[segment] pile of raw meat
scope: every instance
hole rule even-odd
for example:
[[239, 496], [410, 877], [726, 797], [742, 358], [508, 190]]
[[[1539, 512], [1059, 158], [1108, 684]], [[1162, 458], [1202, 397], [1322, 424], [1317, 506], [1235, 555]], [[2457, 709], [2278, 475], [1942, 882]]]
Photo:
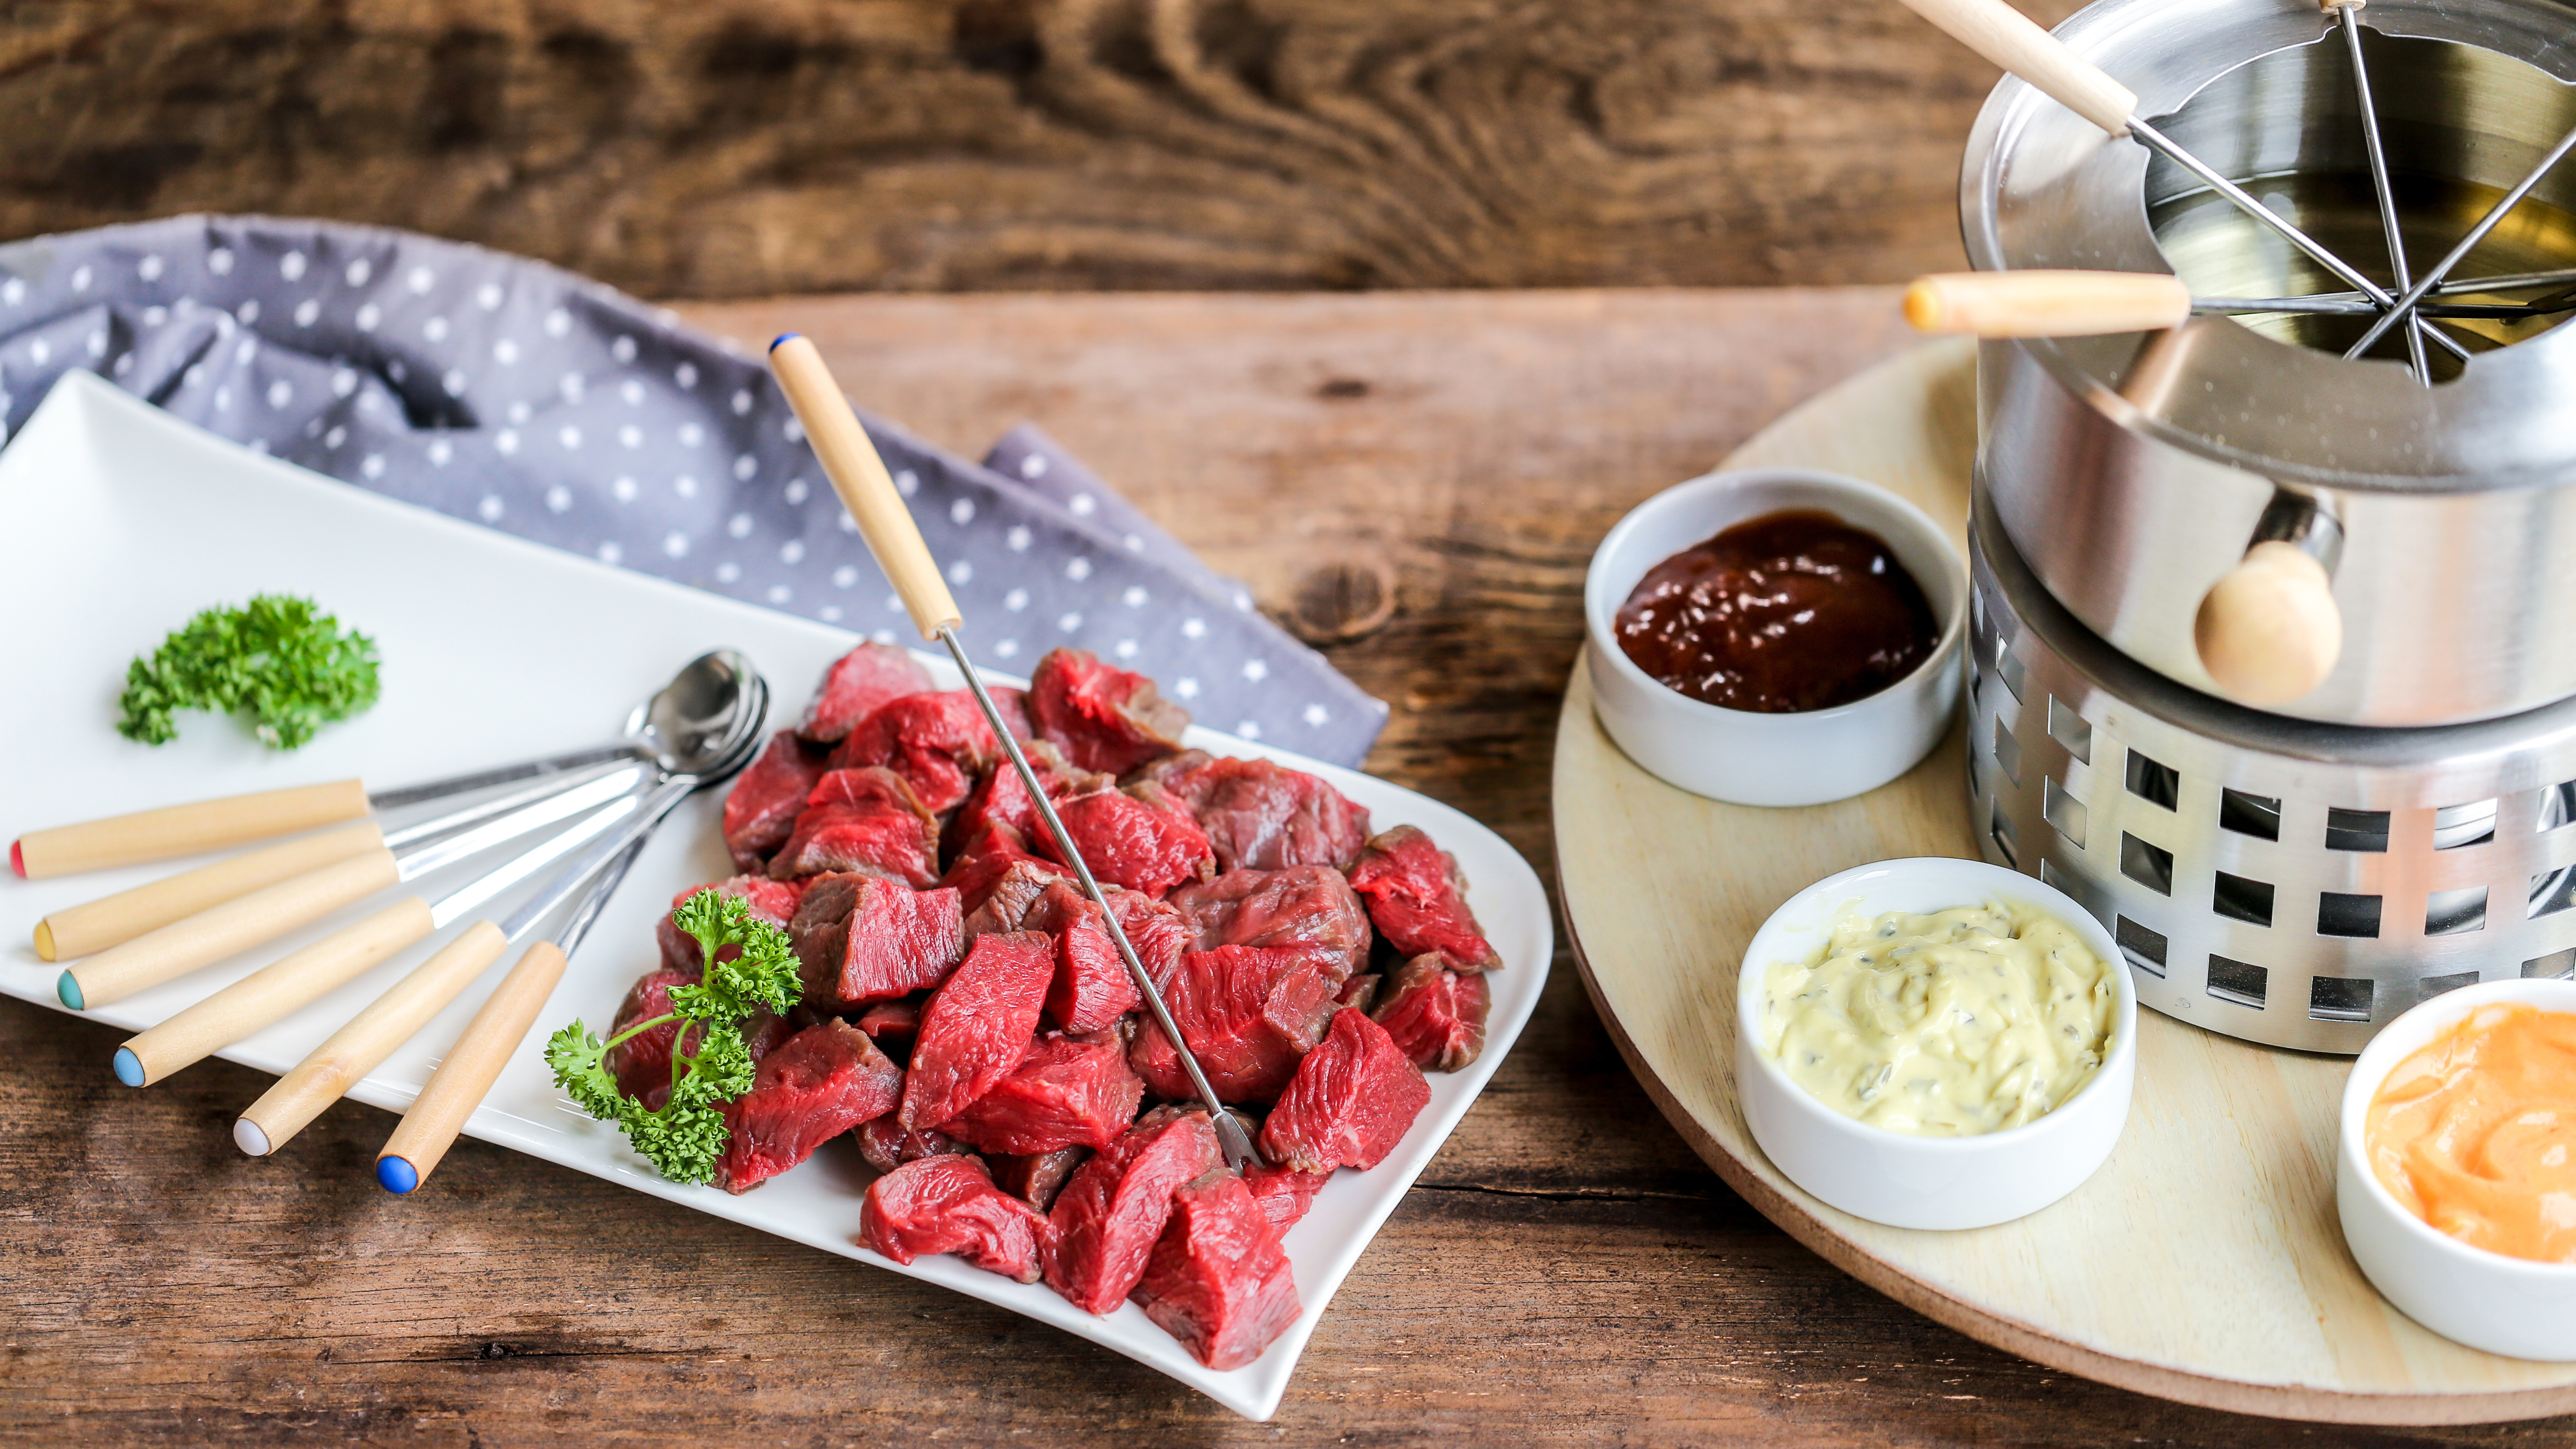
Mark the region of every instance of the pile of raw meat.
[[[1299, 1305], [1281, 1241], [1334, 1169], [1375, 1167], [1397, 1144], [1430, 1098], [1422, 1071], [1460, 1069], [1482, 1048], [1495, 955], [1468, 908], [1455, 862], [1411, 826], [1372, 836], [1366, 813], [1312, 774], [1179, 747], [1187, 717], [1143, 677], [1064, 649], [1041, 660], [1028, 691], [995, 690], [996, 700], [1218, 1095], [1243, 1115], [1271, 1164], [1240, 1176], [1227, 1167], [1174, 1048], [1144, 1011], [1094, 905], [1061, 866], [1027, 791], [968, 691], [939, 692], [906, 652], [867, 644], [834, 664], [800, 727], [777, 735], [727, 798], [722, 829], [740, 875], [715, 884], [791, 934], [802, 964], [803, 998], [792, 1014], [747, 1026], [758, 1063], [755, 1086], [727, 1110], [732, 1132], [717, 1181], [738, 1194], [795, 1165], [844, 1132], [879, 1173], [862, 1204], [863, 1244], [900, 1262], [942, 1252], [1057, 1293], [1098, 1315], [1131, 1298], [1210, 1368], [1249, 1364], [1297, 1316]], [[630, 989], [616, 1029], [666, 1012], [667, 991], [699, 974], [698, 944], [664, 920], [662, 965]], [[667, 1096], [675, 1025], [620, 1045], [608, 1062], [630, 1094]]]

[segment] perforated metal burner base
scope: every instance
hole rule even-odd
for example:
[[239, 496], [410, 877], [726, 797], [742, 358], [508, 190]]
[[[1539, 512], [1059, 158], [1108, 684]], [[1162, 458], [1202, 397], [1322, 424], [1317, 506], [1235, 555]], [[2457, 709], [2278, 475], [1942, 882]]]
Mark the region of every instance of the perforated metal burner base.
[[1972, 528], [1969, 793], [1985, 857], [2042, 878], [2092, 909], [2119, 941], [2144, 1005], [2219, 1032], [2286, 1048], [2356, 1054], [2380, 1026], [2427, 997], [2482, 980], [2576, 974], [2576, 699], [2501, 720], [2434, 729], [2376, 729], [2321, 725], [2237, 708], [2189, 690], [2137, 664], [2082, 627], [2040, 586], [1995, 522], [1980, 483]]

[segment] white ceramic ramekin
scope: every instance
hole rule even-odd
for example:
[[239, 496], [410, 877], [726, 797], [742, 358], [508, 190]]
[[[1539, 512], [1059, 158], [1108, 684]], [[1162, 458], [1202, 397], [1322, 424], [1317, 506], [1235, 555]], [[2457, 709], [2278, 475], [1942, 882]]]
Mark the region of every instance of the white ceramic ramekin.
[[2518, 1002], [2549, 1011], [2576, 1012], [2576, 982], [2561, 980], [2501, 980], [2449, 991], [2402, 1014], [2381, 1031], [2356, 1060], [2343, 1094], [2338, 1142], [2337, 1206], [2348, 1247], [2368, 1278], [2393, 1305], [2426, 1328], [2471, 1347], [2510, 1357], [2550, 1361], [2576, 1360], [2576, 1266], [2518, 1259], [2468, 1245], [2432, 1227], [2401, 1205], [2369, 1167], [2364, 1138], [2368, 1108], [2394, 1066], [2481, 1006]]
[[[2003, 1223], [2040, 1210], [2072, 1192], [2105, 1161], [2122, 1133], [2130, 1107], [2137, 1063], [2135, 986], [2112, 938], [2097, 920], [2060, 891], [2028, 876], [1973, 860], [1912, 857], [1837, 872], [1800, 892], [1772, 914], [1748, 945], [1738, 980], [1735, 1073], [1740, 1103], [1755, 1141], [1786, 1177], [1827, 1204], [1867, 1220], [1904, 1228], [1963, 1229]], [[2036, 908], [2064, 921], [2105, 961], [2118, 994], [2110, 1050], [2094, 1077], [2051, 1112], [2030, 1123], [1975, 1137], [1917, 1137], [1862, 1123], [1831, 1108], [1800, 1087], [1761, 1047], [1758, 1032], [1765, 974], [1776, 962], [1818, 960], [1833, 922], [1845, 914], [1921, 913], [1990, 902]]]
[[[1882, 488], [1841, 475], [1798, 468], [1709, 473], [1656, 494], [1620, 520], [1595, 551], [1585, 584], [1589, 669], [1598, 720], [1623, 750], [1649, 772], [1683, 789], [1715, 799], [1761, 806], [1814, 805], [1866, 792], [1908, 771], [1943, 736], [1959, 693], [1966, 593], [1963, 568], [1945, 533], [1922, 510]], [[1913, 672], [1876, 694], [1827, 710], [1774, 714], [1726, 709], [1677, 693], [1645, 672], [1617, 645], [1615, 614], [1654, 565], [1738, 522], [1783, 509], [1818, 509], [1882, 539], [1923, 589], [1941, 629], [1932, 656]]]

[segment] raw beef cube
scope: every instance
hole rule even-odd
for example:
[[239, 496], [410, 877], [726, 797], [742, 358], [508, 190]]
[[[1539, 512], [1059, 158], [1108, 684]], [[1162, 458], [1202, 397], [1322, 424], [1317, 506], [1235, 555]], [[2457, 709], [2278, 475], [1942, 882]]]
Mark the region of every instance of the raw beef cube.
[[[710, 888], [745, 900], [754, 918], [786, 930], [800, 908], [805, 886], [801, 881], [775, 881], [764, 876], [744, 875], [684, 890], [673, 897], [670, 910], [675, 911], [691, 897]], [[704, 946], [681, 929], [667, 911], [656, 927], [657, 942], [664, 967], [685, 972], [694, 977], [702, 973], [705, 963]], [[742, 952], [738, 945], [728, 945], [717, 951], [718, 962], [736, 960]]]
[[959, 893], [952, 889], [915, 890], [883, 877], [842, 874], [817, 878], [791, 933], [798, 946], [805, 1003], [825, 1012], [841, 1012], [938, 986], [962, 957], [965, 946]]
[[1047, 1211], [1075, 1169], [1091, 1156], [1091, 1148], [1068, 1147], [1037, 1155], [991, 1155], [987, 1160], [997, 1186], [1043, 1213]]
[[908, 999], [878, 1003], [869, 1007], [856, 1018], [855, 1025], [891, 1057], [900, 1062], [907, 1061], [920, 1022], [920, 1002]]
[[[1102, 791], [1057, 802], [1058, 816], [1096, 879], [1159, 898], [1184, 882], [1205, 879], [1216, 872], [1213, 853], [1196, 823], [1154, 785], [1142, 785], [1126, 791]], [[1036, 852], [1051, 859], [1059, 858], [1052, 837], [1042, 836], [1032, 843]]]
[[806, 739], [826, 745], [839, 742], [862, 720], [886, 702], [903, 696], [929, 691], [933, 684], [927, 672], [905, 649], [865, 642], [828, 668], [797, 732]]
[[983, 934], [1016, 932], [1025, 929], [1026, 918], [1049, 887], [1065, 879], [1064, 872], [1052, 863], [1031, 859], [1016, 860], [985, 886], [983, 900], [965, 917], [963, 929], [970, 941]]
[[[1129, 785], [1148, 782], [1169, 785], [1173, 779], [1206, 766], [1215, 758], [1204, 750], [1190, 748], [1175, 754], [1162, 756], [1144, 763], [1120, 778], [1118, 784]], [[1195, 805], [1184, 796], [1184, 802]]]
[[[987, 826], [997, 823], [1009, 826], [1020, 840], [1036, 839], [1045, 829], [1023, 778], [1005, 755], [997, 755], [990, 770], [979, 780], [943, 833], [943, 847], [963, 855]], [[1022, 750], [1050, 800], [1112, 788], [1110, 777], [1074, 768], [1053, 745], [1038, 740], [1025, 743]]]
[[1366, 963], [1372, 936], [1365, 907], [1339, 871], [1325, 866], [1303, 866], [1279, 871], [1230, 870], [1208, 881], [1181, 886], [1168, 899], [1192, 923], [1197, 949], [1209, 950], [1228, 945], [1310, 948], [1330, 963], [1337, 981]]
[[1034, 741], [1038, 738], [1029, 712], [1027, 691], [1007, 686], [988, 686], [988, 692], [1012, 737], [1025, 743]]
[[1212, 843], [1221, 870], [1273, 870], [1309, 865], [1345, 870], [1355, 863], [1370, 835], [1368, 815], [1321, 778], [1260, 758], [1213, 758], [1197, 768], [1164, 776], [1161, 783], [1190, 808]]
[[1018, 1155], [1044, 1154], [1070, 1146], [1104, 1147], [1131, 1125], [1141, 1104], [1143, 1085], [1125, 1061], [1125, 1043], [1114, 1033], [1075, 1035], [1054, 1032], [1030, 1047], [1018, 1066], [954, 1118], [938, 1124], [941, 1131], [980, 1150]]
[[1424, 1071], [1454, 1072], [1473, 1062], [1484, 1044], [1491, 989], [1483, 973], [1459, 973], [1448, 969], [1437, 952], [1414, 958], [1400, 966], [1386, 984], [1387, 999], [1370, 1014], [1405, 1054]]
[[1103, 1030], [1140, 1005], [1139, 996], [1112, 939], [1098, 924], [1082, 919], [1070, 924], [1057, 935], [1058, 957], [1056, 975], [1046, 997], [1046, 1012], [1066, 1031], [1085, 1032]]
[[[658, 1110], [671, 1085], [671, 1057], [681, 1023], [672, 1020], [609, 1047], [603, 1065], [617, 1081], [620, 1091]], [[696, 983], [700, 973], [666, 968], [645, 974], [629, 990], [603, 1039], [611, 1041], [634, 1025], [666, 1015], [670, 1010], [668, 991], [673, 986]]]
[[993, 822], [982, 829], [956, 858], [938, 884], [960, 890], [963, 907], [970, 917], [986, 903], [996, 885], [1017, 863], [1026, 862], [1039, 868], [1041, 876], [1038, 888], [1043, 890], [1043, 879], [1062, 876], [1062, 869], [1027, 852], [1024, 837], [1007, 825]]
[[1110, 889], [1107, 900], [1151, 980], [1164, 980], [1177, 968], [1182, 954], [1192, 946], [1192, 935], [1185, 916], [1171, 905], [1138, 892]]
[[1057, 1198], [1048, 1216], [1058, 1236], [1045, 1274], [1049, 1285], [1074, 1305], [1097, 1315], [1111, 1312], [1137, 1284], [1170, 1215], [1175, 1190], [1223, 1165], [1216, 1137], [1203, 1109], [1166, 1108], [1147, 1113], [1111, 1144], [1077, 1168]]
[[940, 1154], [903, 1165], [872, 1182], [863, 1199], [860, 1243], [904, 1265], [923, 1255], [956, 1254], [974, 1266], [1026, 1283], [1037, 1281], [1052, 1232], [1048, 1220], [1024, 1202], [996, 1189], [981, 1158]]
[[818, 783], [797, 820], [795, 832], [770, 864], [770, 875], [783, 879], [829, 872], [859, 872], [882, 875], [924, 888], [937, 882], [937, 822], [905, 781], [889, 769], [871, 768], [831, 771]]
[[1336, 1000], [1337, 1006], [1357, 1008], [1364, 1011], [1372, 1010], [1383, 980], [1378, 974], [1370, 973], [1351, 977], [1344, 983]]
[[967, 1149], [943, 1133], [931, 1129], [908, 1131], [902, 1127], [894, 1114], [890, 1112], [860, 1125], [856, 1132], [862, 1158], [877, 1172], [892, 1172], [901, 1165], [930, 1156], [965, 1153]]
[[1465, 900], [1467, 885], [1452, 856], [1438, 848], [1422, 831], [1409, 825], [1397, 827], [1370, 840], [1349, 876], [1352, 887], [1367, 900], [1369, 916], [1378, 931], [1406, 958], [1437, 951], [1453, 970], [1478, 971], [1500, 966], [1499, 956], [1485, 938]]
[[1121, 776], [1152, 759], [1178, 750], [1189, 719], [1185, 710], [1163, 699], [1151, 679], [1103, 664], [1086, 651], [1058, 648], [1041, 659], [1034, 673], [1030, 693], [1031, 714], [1040, 736], [1059, 746], [1077, 766]]
[[1328, 1172], [1338, 1166], [1372, 1169], [1398, 1144], [1431, 1096], [1422, 1072], [1383, 1029], [1357, 1009], [1336, 1011], [1324, 1040], [1305, 1056], [1263, 1127], [1259, 1146], [1270, 1162], [1308, 1172]]
[[788, 839], [810, 793], [825, 771], [826, 752], [800, 740], [794, 731], [780, 731], [738, 779], [726, 797], [722, 813], [722, 833], [737, 872], [762, 872], [777, 849]]
[[900, 1109], [902, 1125], [913, 1129], [944, 1125], [1012, 1072], [1029, 1050], [1054, 966], [1053, 940], [1041, 933], [994, 933], [975, 938], [963, 961], [924, 1006]]
[[[1221, 1102], [1266, 1102], [1278, 1097], [1323, 1032], [1332, 1010], [1336, 979], [1312, 952], [1299, 949], [1228, 946], [1213, 951], [1184, 953], [1177, 970], [1161, 984], [1163, 999]], [[1175, 1101], [1196, 1099], [1186, 1072], [1160, 1026], [1149, 1016], [1141, 1023], [1129, 1060], [1156, 1096]]]
[[1176, 1191], [1172, 1215], [1132, 1295], [1150, 1319], [1173, 1335], [1199, 1362], [1213, 1369], [1228, 1370], [1250, 1364], [1301, 1312], [1289, 1264], [1271, 1222], [1241, 1177], [1220, 1169]]
[[804, 1161], [827, 1140], [890, 1111], [901, 1093], [904, 1076], [863, 1033], [835, 1018], [801, 1031], [760, 1061], [751, 1090], [725, 1107], [730, 1139], [717, 1165], [717, 1183], [737, 1195]]
[[1285, 1233], [1307, 1214], [1316, 1195], [1329, 1180], [1329, 1173], [1308, 1173], [1285, 1167], [1255, 1166], [1244, 1173], [1244, 1180], [1277, 1234], [1284, 1238]]
[[887, 767], [904, 777], [932, 814], [944, 814], [965, 803], [977, 775], [986, 772], [1001, 755], [1000, 744], [969, 690], [916, 694], [888, 701], [861, 721], [831, 754], [832, 769]]

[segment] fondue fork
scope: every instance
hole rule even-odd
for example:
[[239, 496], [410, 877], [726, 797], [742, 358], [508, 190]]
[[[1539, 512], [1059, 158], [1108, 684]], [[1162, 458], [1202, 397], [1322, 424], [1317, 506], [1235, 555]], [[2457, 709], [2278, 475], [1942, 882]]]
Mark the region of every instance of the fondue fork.
[[[280, 959], [128, 1039], [114, 1053], [112, 1063], [117, 1080], [132, 1088], [150, 1085], [275, 1022], [350, 981], [401, 950], [464, 919], [561, 858], [647, 808], [645, 794], [626, 793], [563, 832], [432, 902], [417, 893]], [[494, 956], [502, 943], [478, 929], [461, 935], [469, 954], [488, 943]], [[623, 835], [614, 842], [620, 850], [630, 841]]]
[[[584, 854], [538, 890], [534, 896], [499, 924], [479, 919], [348, 1021], [242, 1112], [233, 1129], [235, 1143], [244, 1153], [259, 1157], [277, 1149], [379, 1065], [476, 980], [504, 950], [577, 895], [581, 898], [565, 928], [554, 935], [555, 975], [646, 842], [640, 838], [630, 843], [611, 841]], [[607, 816], [613, 821], [629, 812], [623, 808]]]
[[2542, 160], [2480, 218], [2452, 249], [2398, 299], [2394, 310], [2381, 316], [2344, 355], [2348, 358], [2358, 357], [2379, 339], [2401, 314], [2411, 316], [2422, 299], [2502, 221], [2571, 150], [2576, 150], [2576, 128], [2565, 134]]
[[[1904, 300], [1905, 315], [1918, 330], [1993, 338], [2069, 337], [2164, 329], [2180, 325], [2192, 315], [2270, 313], [2367, 314], [2377, 308], [2358, 296], [2250, 298], [2193, 298], [2181, 279], [2165, 273], [2027, 269], [2014, 271], [1931, 274], [1910, 284]], [[2417, 310], [2425, 316], [2471, 319], [2518, 320], [2576, 309], [2576, 288], [2525, 304], [2425, 304]]]
[[377, 846], [140, 934], [67, 968], [57, 980], [57, 995], [71, 1010], [92, 1010], [283, 935], [388, 887], [415, 880], [529, 832], [561, 822], [642, 788], [649, 767], [635, 763], [566, 791], [558, 792], [465, 831], [399, 852]]
[[[2316, 263], [2382, 308], [2381, 331], [2397, 310], [2397, 298], [2136, 114], [2137, 96], [2003, 0], [1903, 0], [1908, 7], [1991, 62], [2064, 105], [2113, 137], [2126, 135], [2185, 169], [2252, 219], [2274, 231]], [[2464, 346], [2437, 329], [2425, 329], [2429, 339], [2464, 362], [2472, 355]]]
[[[437, 1064], [430, 1079], [381, 1149], [373, 1170], [380, 1185], [397, 1195], [416, 1190], [437, 1166], [532, 1026], [563, 974], [567, 962], [644, 847], [640, 838], [613, 858], [575, 906], [565, 925], [550, 939], [531, 944]], [[522, 911], [531, 921], [545, 913]]]
[[[2396, 286], [2402, 291], [2410, 287], [2409, 269], [2361, 41], [2358, 14], [2368, 0], [2323, 0], [2324, 7], [2337, 15], [2351, 65], [2370, 173]], [[2410, 368], [2419, 383], [2429, 387], [2432, 382], [2424, 349], [2425, 326], [2420, 312], [2409, 315], [2406, 343]]]
[[963, 620], [935, 563], [880, 458], [812, 341], [790, 332], [771, 344], [770, 364], [817, 457], [877, 561], [924, 637], [943, 642], [1017, 771], [1060, 854], [1100, 912], [1102, 926], [1115, 944], [1138, 995], [1174, 1049], [1211, 1121], [1227, 1164], [1239, 1171], [1265, 1163], [1249, 1133], [1218, 1098], [1099, 885], [1061, 821], [1044, 786], [1000, 714], [957, 634]]

